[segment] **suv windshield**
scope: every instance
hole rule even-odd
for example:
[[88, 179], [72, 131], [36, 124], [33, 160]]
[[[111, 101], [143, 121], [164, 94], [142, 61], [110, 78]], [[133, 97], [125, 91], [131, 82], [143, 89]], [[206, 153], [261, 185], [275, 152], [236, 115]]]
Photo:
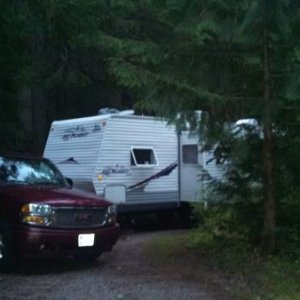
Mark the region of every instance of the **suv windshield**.
[[65, 181], [63, 177], [57, 169], [51, 163], [46, 160], [25, 159], [21, 158], [15, 158], [0, 156], [0, 184], [7, 183], [33, 184], [40, 184], [61, 185], [65, 185]]

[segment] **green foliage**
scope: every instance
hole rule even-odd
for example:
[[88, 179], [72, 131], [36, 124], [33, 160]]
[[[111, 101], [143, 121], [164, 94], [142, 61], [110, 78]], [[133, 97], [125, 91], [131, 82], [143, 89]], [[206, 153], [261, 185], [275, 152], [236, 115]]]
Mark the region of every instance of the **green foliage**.
[[[202, 242], [204, 237], [214, 240], [218, 240], [219, 244], [224, 246], [228, 243], [243, 245], [248, 249], [259, 249], [262, 224], [263, 220], [263, 207], [262, 203], [256, 195], [251, 196], [251, 192], [244, 198], [240, 198], [236, 196], [225, 203], [216, 203], [205, 206], [202, 204], [195, 204], [193, 210], [193, 218], [198, 222], [200, 236], [193, 241], [193, 245], [197, 248], [197, 241]], [[300, 195], [299, 188], [287, 194], [278, 204], [277, 210], [278, 218], [276, 235], [277, 237], [277, 255], [281, 257], [294, 260], [300, 257], [299, 247], [300, 249], [299, 226]], [[240, 193], [236, 191], [232, 194], [237, 195]], [[199, 248], [203, 247], [202, 243]]]
[[0, 8], [1, 12], [0, 17], [0, 81], [0, 118], [1, 122], [0, 133], [0, 149], [3, 150], [12, 144], [15, 148], [19, 147], [18, 139], [21, 130], [18, 115], [18, 106], [17, 91], [20, 86], [20, 82], [24, 76], [22, 70], [25, 69], [25, 60], [22, 47], [24, 46], [23, 41], [24, 30], [23, 26], [24, 16], [19, 12], [15, 13], [14, 9], [15, 5], [12, 5], [10, 1], [0, 1]]
[[299, 261], [286, 261], [277, 258], [273, 258], [263, 263], [263, 267], [261, 271], [260, 278], [262, 292], [261, 293], [261, 298], [267, 299], [290, 300], [294, 300], [299, 299], [300, 295], [299, 268]]
[[194, 206], [194, 217], [200, 221], [199, 225], [203, 231], [209, 233], [214, 239], [218, 239], [220, 241], [238, 242], [246, 243], [254, 248], [258, 246], [262, 220], [262, 209], [258, 203], [247, 201], [238, 201], [225, 204], [223, 203], [212, 204], [207, 207], [199, 204]]
[[[231, 134], [228, 125], [242, 118], [256, 118], [259, 128], [264, 128], [265, 124], [272, 126], [273, 142], [274, 179], [279, 222], [278, 235], [283, 242], [287, 238], [296, 242], [298, 226], [284, 223], [290, 211], [297, 210], [296, 196], [286, 197], [298, 193], [300, 140], [298, 136], [300, 118], [299, 75], [299, 53], [300, 11], [298, 1], [280, 0], [245, 0], [241, 1], [229, 0], [165, 0], [122, 1], [118, 0], [14, 1], [2, 0], [0, 4], [0, 117], [2, 121], [0, 147], [18, 149], [28, 146], [30, 150], [42, 149], [49, 125], [53, 119], [75, 117], [93, 113], [101, 106], [119, 106], [131, 104], [133, 97], [137, 102], [136, 107], [141, 111], [166, 117], [178, 126], [178, 131], [183, 130], [187, 121], [200, 131], [204, 150], [215, 146], [215, 157], [227, 163], [227, 182], [216, 187], [226, 201], [234, 204], [233, 212], [224, 214], [238, 220], [231, 224], [219, 216], [230, 228], [239, 222], [241, 230], [250, 240], [254, 240], [261, 224], [262, 199], [266, 192], [262, 156], [263, 146], [262, 131], [254, 132], [244, 138], [237, 138]], [[264, 103], [266, 81], [264, 76], [266, 66], [270, 74], [270, 109], [266, 111]], [[194, 110], [203, 110], [201, 124], [195, 124]], [[264, 60], [263, 49], [268, 49], [269, 64]], [[252, 223], [247, 217], [248, 208], [251, 213]]]
[[299, 187], [293, 191], [290, 191], [286, 196], [282, 198], [278, 206], [278, 211], [279, 215], [278, 222], [278, 230], [277, 230], [279, 249], [279, 254], [288, 257], [295, 259], [300, 257], [300, 238], [299, 234], [300, 230], [299, 218], [300, 204], [300, 192]]
[[112, 11], [108, 1], [90, 0], [92, 1], [72, 0], [60, 1], [56, 0], [44, 1], [14, 1], [2, 0], [0, 4], [1, 13], [0, 18], [0, 40], [1, 44], [0, 55], [0, 114], [2, 122], [1, 131], [1, 147], [5, 149], [35, 151], [41, 151], [51, 122], [55, 119], [95, 114], [100, 107], [122, 105], [122, 94], [126, 93], [126, 89], [120, 87], [111, 78], [107, 70], [108, 61], [112, 54], [109, 44], [100, 43], [112, 31], [117, 35], [121, 28], [129, 27], [126, 22], [120, 24], [115, 17], [119, 9]]
[[[202, 141], [206, 148], [217, 145], [216, 155], [222, 156], [228, 164], [228, 184], [218, 187], [226, 197], [235, 203], [254, 203], [263, 208], [262, 199], [278, 202], [283, 197], [285, 192], [295, 185], [298, 169], [290, 163], [290, 158], [284, 161], [287, 156], [296, 158], [299, 147], [295, 133], [299, 125], [299, 99], [297, 84], [299, 79], [298, 56], [299, 42], [297, 37], [299, 32], [299, 4], [287, 0], [265, 1], [252, 0], [234, 1], [180, 1], [142, 1], [143, 7], [132, 0], [123, 5], [124, 14], [119, 14], [120, 18], [133, 20], [132, 31], [124, 30], [118, 33], [118, 45], [114, 49], [116, 56], [110, 62], [110, 73], [123, 85], [131, 89], [139, 100], [138, 109], [167, 117], [181, 128], [185, 121], [193, 122], [190, 111], [201, 110], [207, 112], [200, 125]], [[228, 133], [226, 125], [244, 117], [255, 118], [261, 131], [250, 135], [244, 139], [237, 139]], [[266, 143], [267, 135], [264, 129], [268, 129], [271, 143]], [[275, 171], [267, 172], [267, 166], [275, 165]], [[265, 224], [257, 216], [253, 216], [260, 225]], [[178, 112], [182, 112], [181, 120], [177, 120]], [[282, 147], [288, 140], [290, 147]], [[155, 59], [150, 59], [152, 51], [155, 55]], [[272, 191], [275, 186], [275, 198]], [[267, 184], [274, 182], [274, 187]], [[267, 162], [266, 153], [270, 158]]]
[[213, 232], [206, 229], [207, 228], [202, 226], [189, 232], [173, 233], [169, 235], [154, 237], [144, 245], [144, 253], [149, 261], [163, 270], [172, 268], [184, 278], [192, 278], [201, 282], [205, 275], [205, 282], [208, 287], [216, 288], [216, 277], [221, 284], [221, 288], [228, 293], [235, 299], [242, 299], [295, 300], [299, 298], [300, 294], [299, 267], [299, 260], [295, 259], [290, 260], [286, 258], [274, 257], [262, 258], [257, 250], [246, 241], [233, 235], [221, 238]]

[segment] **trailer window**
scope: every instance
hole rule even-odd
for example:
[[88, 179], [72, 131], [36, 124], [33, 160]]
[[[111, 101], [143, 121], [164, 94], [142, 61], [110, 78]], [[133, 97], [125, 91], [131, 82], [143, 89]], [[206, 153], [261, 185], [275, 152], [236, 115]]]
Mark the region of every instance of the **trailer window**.
[[198, 164], [198, 145], [196, 144], [194, 145], [183, 145], [182, 148], [182, 162], [185, 164]]
[[131, 150], [131, 165], [134, 166], [154, 166], [158, 165], [155, 153], [153, 148], [140, 148], [132, 147]]

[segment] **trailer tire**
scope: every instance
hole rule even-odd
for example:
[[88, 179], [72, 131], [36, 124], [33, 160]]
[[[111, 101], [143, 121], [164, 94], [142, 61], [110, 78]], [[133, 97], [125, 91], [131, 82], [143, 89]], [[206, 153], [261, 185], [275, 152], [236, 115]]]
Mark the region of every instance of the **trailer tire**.
[[157, 215], [160, 221], [160, 223], [166, 226], [169, 226], [174, 224], [175, 222], [175, 211], [165, 211], [157, 213]]
[[179, 221], [181, 225], [181, 227], [188, 228], [189, 228], [193, 226], [192, 217], [192, 206], [188, 203], [184, 203], [186, 202], [182, 203], [181, 204], [178, 210], [178, 215]]

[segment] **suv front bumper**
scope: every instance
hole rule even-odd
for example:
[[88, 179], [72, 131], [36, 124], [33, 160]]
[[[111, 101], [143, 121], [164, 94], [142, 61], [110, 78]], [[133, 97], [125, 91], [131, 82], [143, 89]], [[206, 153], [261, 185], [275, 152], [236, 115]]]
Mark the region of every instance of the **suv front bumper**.
[[[14, 248], [18, 256], [24, 258], [45, 258], [68, 257], [72, 257], [84, 255], [99, 255], [103, 252], [110, 251], [117, 240], [119, 235], [120, 229], [119, 225], [115, 224], [114, 226], [97, 228], [81, 229], [71, 229], [45, 228], [26, 225], [20, 225], [20, 226], [12, 229]], [[95, 234], [94, 244], [93, 246], [81, 247], [78, 246], [78, 238], [79, 234], [91, 234], [91, 233]]]

